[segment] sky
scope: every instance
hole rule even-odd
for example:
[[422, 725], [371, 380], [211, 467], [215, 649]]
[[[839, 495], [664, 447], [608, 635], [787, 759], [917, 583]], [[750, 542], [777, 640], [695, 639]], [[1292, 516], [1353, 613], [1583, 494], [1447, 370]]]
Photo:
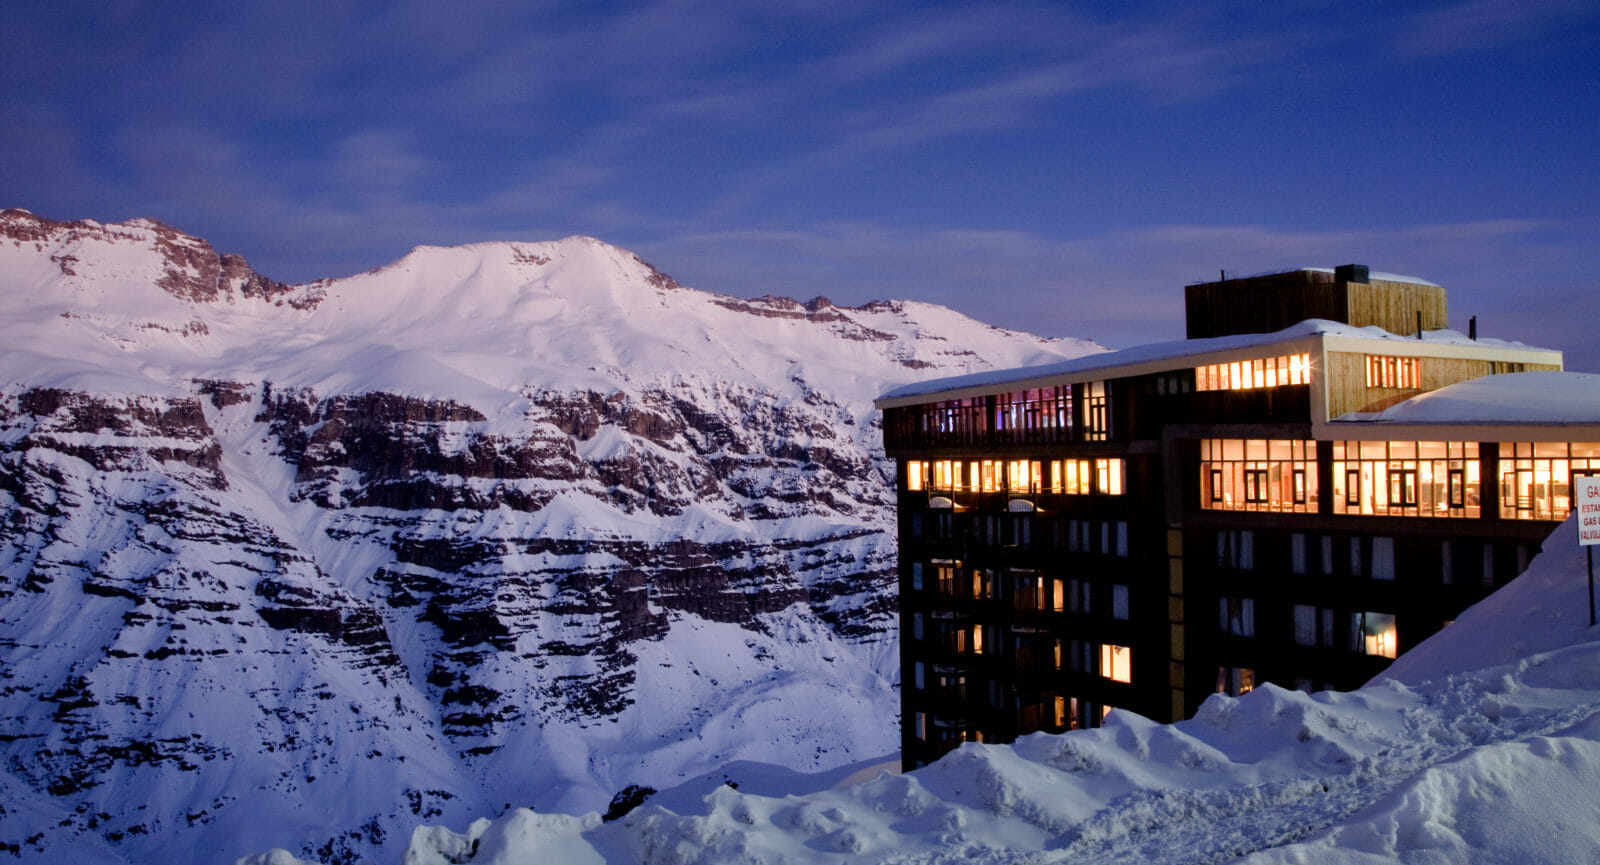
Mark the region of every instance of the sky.
[[1568, 369], [1600, 368], [1600, 5], [1588, 0], [1456, 0], [1430, 3], [834, 2], [364, 2], [180, 3], [61, 0], [0, 6], [0, 204], [57, 219], [154, 217], [246, 257], [262, 273], [291, 283], [354, 274], [398, 259], [414, 246], [591, 235], [631, 250], [687, 286], [738, 296], [826, 297], [845, 306], [892, 298], [940, 302], [990, 324], [1123, 347], [1183, 337], [1182, 286], [1218, 276], [1350, 263], [1431, 280], [1449, 288], [1452, 326], [1566, 351]]

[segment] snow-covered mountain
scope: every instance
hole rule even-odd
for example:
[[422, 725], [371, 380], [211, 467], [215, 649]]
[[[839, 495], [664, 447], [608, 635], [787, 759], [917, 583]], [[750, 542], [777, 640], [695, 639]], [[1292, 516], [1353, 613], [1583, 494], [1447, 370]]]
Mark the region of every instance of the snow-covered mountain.
[[[1251, 863], [1574, 863], [1600, 859], [1600, 627], [1589, 626], [1583, 557], [1571, 519], [1554, 533], [1527, 572], [1400, 659], [1375, 682], [1355, 692], [1306, 694], [1266, 685], [1238, 698], [1213, 695], [1192, 720], [1163, 726], [1117, 709], [1099, 729], [1027, 736], [1011, 747], [968, 743], [927, 768], [902, 776], [884, 773], [868, 780], [800, 776], [744, 765], [648, 800], [619, 820], [520, 810], [465, 826], [421, 826], [403, 859], [409, 865], [520, 863], [727, 865], [758, 862], [813, 863]], [[281, 853], [251, 858], [240, 865], [296, 865]]]
[[896, 749], [893, 500], [871, 400], [886, 387], [918, 378], [1045, 362], [1097, 350], [1094, 344], [998, 330], [931, 304], [880, 301], [856, 309], [773, 297], [745, 300], [687, 289], [625, 251], [589, 238], [420, 249], [376, 272], [304, 285], [278, 284], [198, 239], [152, 221], [63, 223], [15, 210], [0, 213], [0, 846], [21, 856], [84, 861], [224, 861], [276, 845], [327, 862], [359, 860], [398, 848], [418, 821], [460, 824], [519, 804], [568, 812], [598, 808], [626, 784], [669, 785], [709, 767], [740, 758], [816, 771]]

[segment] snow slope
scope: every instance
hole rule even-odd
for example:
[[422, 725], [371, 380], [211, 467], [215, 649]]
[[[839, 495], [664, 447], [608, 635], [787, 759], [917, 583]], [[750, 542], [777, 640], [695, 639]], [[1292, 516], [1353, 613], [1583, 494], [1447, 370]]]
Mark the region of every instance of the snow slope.
[[628, 783], [671, 785], [726, 761], [761, 761], [811, 773], [879, 758], [897, 745], [893, 503], [873, 399], [887, 382], [1055, 360], [1097, 350], [1093, 344], [997, 330], [937, 306], [895, 301], [841, 309], [822, 299], [736, 298], [687, 289], [626, 251], [590, 238], [418, 249], [389, 267], [344, 279], [283, 286], [179, 230], [153, 222], [58, 222], [15, 210], [0, 212], [0, 848], [29, 859], [128, 862], [226, 860], [275, 845], [332, 863], [390, 859], [418, 820], [465, 821], [517, 802], [551, 810], [593, 810]]
[[457, 832], [435, 826], [417, 828], [405, 858], [408, 865], [544, 862], [735, 863], [1085, 862], [1413, 863], [1600, 862], [1600, 655], [1600, 630], [1588, 625], [1583, 561], [1570, 520], [1556, 531], [1526, 573], [1405, 656], [1378, 680], [1353, 693], [1302, 694], [1267, 685], [1237, 699], [1214, 695], [1191, 721], [1162, 726], [1118, 709], [1100, 729], [1028, 736], [1010, 747], [968, 744], [923, 770], [836, 789], [794, 778], [788, 793], [718, 787], [693, 805], [666, 795], [674, 810], [648, 802], [619, 821], [518, 810]]

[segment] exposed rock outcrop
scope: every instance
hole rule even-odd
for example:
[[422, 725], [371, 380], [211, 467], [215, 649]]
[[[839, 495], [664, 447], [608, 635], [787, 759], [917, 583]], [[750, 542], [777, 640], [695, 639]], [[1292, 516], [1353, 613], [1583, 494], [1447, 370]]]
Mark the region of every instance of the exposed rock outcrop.
[[[0, 345], [22, 347], [0, 356], [0, 849], [97, 859], [291, 847], [328, 863], [392, 857], [391, 836], [421, 816], [457, 822], [517, 804], [596, 810], [627, 784], [662, 783], [715, 762], [755, 758], [815, 769], [894, 748], [895, 598], [892, 496], [870, 398], [914, 369], [967, 370], [976, 356], [960, 335], [919, 323], [917, 304], [879, 303], [856, 309], [776, 298], [742, 301], [687, 289], [630, 254], [591, 239], [418, 250], [392, 266], [347, 280], [288, 287], [253, 272], [242, 260], [154, 221], [64, 223], [12, 210], [0, 214]], [[1062, 346], [974, 325], [976, 345], [1004, 365], [1059, 356]], [[358, 829], [327, 837], [327, 813]]]

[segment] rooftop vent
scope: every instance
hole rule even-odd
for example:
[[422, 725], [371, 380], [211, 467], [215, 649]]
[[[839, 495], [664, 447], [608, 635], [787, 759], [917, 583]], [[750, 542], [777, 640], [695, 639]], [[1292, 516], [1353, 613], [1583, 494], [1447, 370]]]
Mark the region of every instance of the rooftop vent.
[[1369, 283], [1369, 266], [1358, 264], [1348, 264], [1335, 267], [1335, 280], [1340, 282]]

